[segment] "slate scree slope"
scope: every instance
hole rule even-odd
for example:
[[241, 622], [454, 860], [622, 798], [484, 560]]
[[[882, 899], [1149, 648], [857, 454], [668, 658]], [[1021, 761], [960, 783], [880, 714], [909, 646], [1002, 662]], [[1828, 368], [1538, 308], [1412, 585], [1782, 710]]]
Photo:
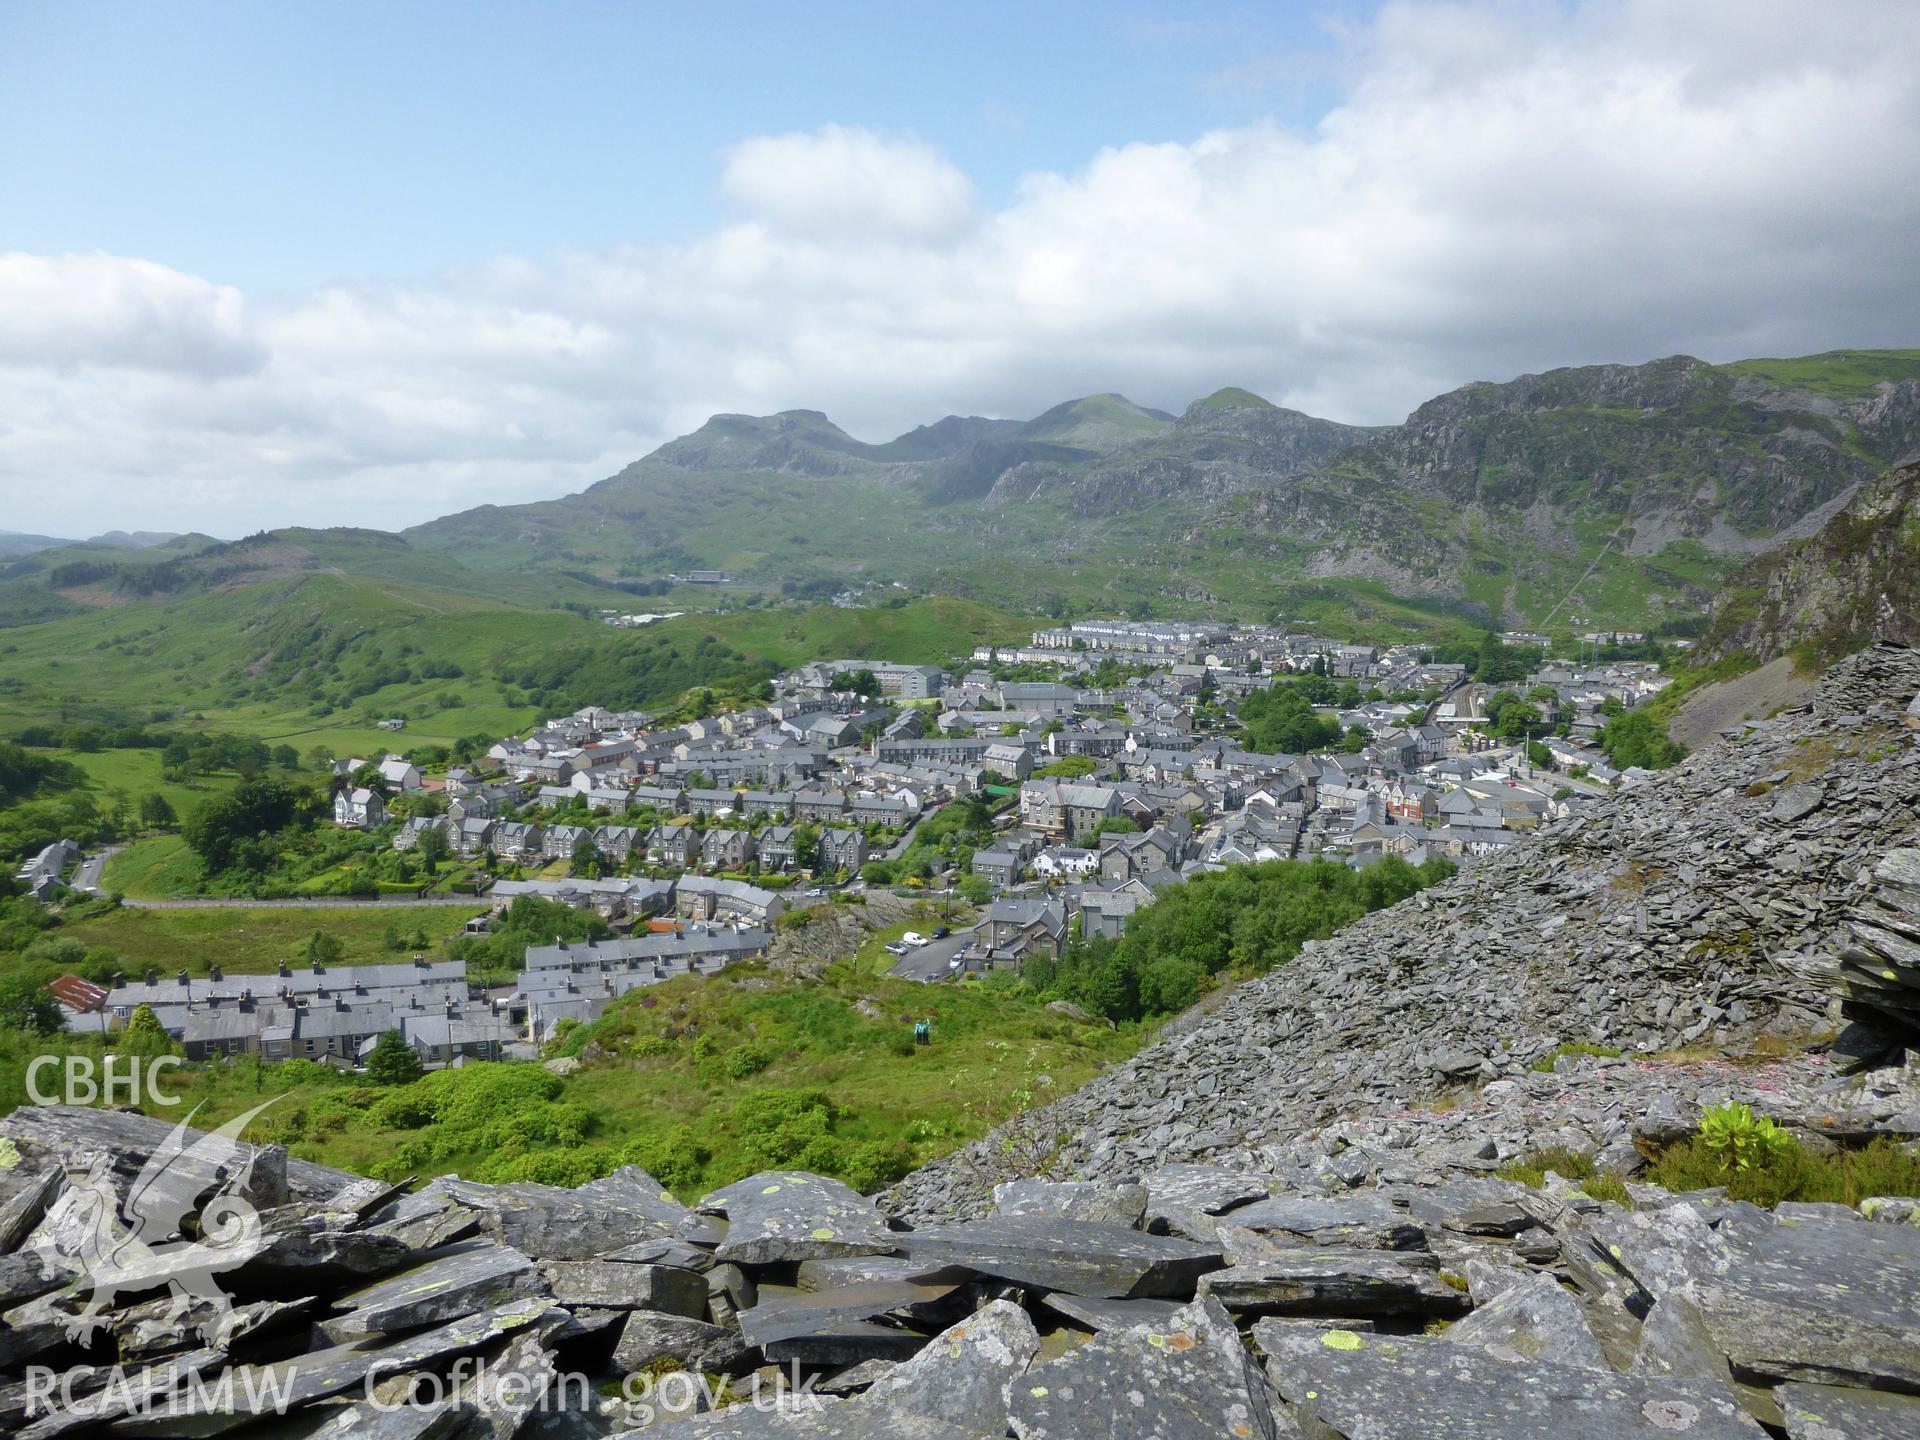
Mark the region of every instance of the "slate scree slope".
[[[114, 1301], [82, 1346], [72, 1333], [90, 1289], [58, 1261], [91, 1221], [75, 1175], [126, 1185], [167, 1128], [138, 1116], [42, 1107], [0, 1121], [12, 1162], [0, 1178], [0, 1432], [40, 1440], [69, 1435], [574, 1437], [639, 1432], [682, 1437], [1365, 1437], [1880, 1440], [1920, 1434], [1920, 1209], [1902, 1199], [1758, 1209], [1710, 1191], [1675, 1195], [1635, 1180], [1648, 1152], [1692, 1132], [1703, 1104], [1738, 1098], [1818, 1147], [1920, 1138], [1920, 770], [1920, 656], [1880, 645], [1835, 666], [1807, 707], [1725, 737], [1681, 765], [1300, 956], [1082, 1089], [872, 1199], [814, 1175], [761, 1173], [685, 1207], [634, 1168], [574, 1189], [437, 1180], [409, 1192], [241, 1145], [205, 1174], [199, 1214], [239, 1194], [260, 1216], [221, 1263], [222, 1302], [170, 1302], [164, 1246], [122, 1262]], [[1495, 1177], [1501, 1162], [1550, 1146], [1583, 1152], [1625, 1181], [1623, 1205], [1553, 1176], [1539, 1189]], [[625, 1377], [685, 1370], [729, 1387], [669, 1421]], [[733, 1404], [772, 1368], [815, 1382], [809, 1396]], [[1767, 1061], [1704, 1058], [1757, 1040], [1838, 1033], [1831, 1045], [1762, 1047]], [[51, 1406], [26, 1383], [36, 1367], [76, 1378]], [[1622, 1058], [1558, 1053], [1579, 1040], [1622, 1050]]]

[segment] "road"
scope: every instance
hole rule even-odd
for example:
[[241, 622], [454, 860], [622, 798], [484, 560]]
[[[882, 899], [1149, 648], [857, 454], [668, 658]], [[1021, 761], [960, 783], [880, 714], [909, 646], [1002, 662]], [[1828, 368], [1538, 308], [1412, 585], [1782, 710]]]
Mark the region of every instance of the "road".
[[948, 962], [971, 938], [969, 933], [957, 932], [943, 940], [934, 941], [923, 947], [911, 950], [896, 963], [889, 972], [892, 977], [925, 982], [946, 978], [951, 973]]
[[484, 897], [423, 897], [405, 895], [382, 897], [301, 897], [281, 899], [220, 898], [214, 897], [158, 900], [122, 899], [125, 908], [162, 910], [175, 909], [210, 909], [341, 908], [402, 909], [415, 907], [485, 909], [491, 903]]
[[123, 847], [115, 845], [105, 847], [96, 854], [84, 858], [74, 875], [71, 883], [72, 889], [91, 894], [102, 893], [101, 881], [105, 863]]
[[911, 823], [894, 844], [872, 858], [891, 860], [897, 860], [907, 851], [922, 823], [941, 808], [937, 806], [923, 812]]

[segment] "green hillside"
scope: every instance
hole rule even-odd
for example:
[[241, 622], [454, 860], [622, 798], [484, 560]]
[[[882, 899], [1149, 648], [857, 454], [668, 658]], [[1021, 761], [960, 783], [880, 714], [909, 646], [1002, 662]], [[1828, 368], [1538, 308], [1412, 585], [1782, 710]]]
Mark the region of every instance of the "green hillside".
[[[306, 750], [322, 742], [341, 755], [518, 731], [544, 714], [591, 703], [669, 708], [695, 687], [747, 693], [795, 662], [829, 655], [925, 662], [963, 657], [978, 642], [1019, 640], [1033, 624], [999, 609], [963, 600], [902, 600], [871, 608], [778, 605], [680, 617], [633, 631], [600, 624], [596, 607], [539, 609], [401, 580], [321, 571], [173, 596], [125, 597], [53, 620], [0, 630], [0, 735], [41, 723], [203, 718], [216, 728]], [[146, 790], [154, 776], [100, 775], [109, 788]], [[532, 595], [539, 583], [520, 575], [502, 577], [501, 592]], [[401, 735], [379, 730], [374, 722], [396, 716], [408, 722]], [[419, 568], [428, 573], [453, 563], [428, 553]], [[403, 552], [386, 568], [406, 570]], [[625, 608], [639, 602], [609, 591]], [[406, 542], [383, 536], [399, 552]]]
[[1843, 350], [1792, 359], [1758, 359], [1736, 362], [1724, 367], [1729, 373], [1761, 380], [1773, 385], [1805, 390], [1839, 399], [1858, 399], [1873, 393], [1878, 385], [1920, 379], [1920, 349], [1874, 351]]
[[1069, 401], [1025, 423], [951, 417], [880, 447], [856, 442], [816, 412], [721, 417], [581, 494], [530, 506], [464, 512], [408, 531], [409, 540], [478, 568], [646, 580], [695, 566], [723, 568], [752, 584], [806, 592], [873, 580], [1056, 614], [1084, 610], [1304, 614], [1305, 596], [1328, 597], [1349, 627], [1363, 629], [1393, 615], [1638, 628], [1697, 617], [1724, 576], [1781, 532], [1830, 505], [1920, 441], [1920, 352], [1881, 350], [1718, 366], [1681, 356], [1639, 365], [1589, 366], [1466, 386], [1421, 406], [1404, 425], [1365, 429], [1300, 415], [1232, 386], [1195, 402], [1177, 421], [1110, 394]]

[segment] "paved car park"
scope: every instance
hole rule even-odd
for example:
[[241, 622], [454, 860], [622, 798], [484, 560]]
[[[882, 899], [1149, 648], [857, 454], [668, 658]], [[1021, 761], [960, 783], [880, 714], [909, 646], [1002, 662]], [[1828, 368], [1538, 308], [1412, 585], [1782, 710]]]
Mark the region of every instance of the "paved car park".
[[952, 973], [948, 961], [964, 947], [970, 937], [967, 933], [957, 932], [944, 939], [933, 941], [923, 947], [911, 949], [897, 961], [889, 973], [894, 977], [927, 982], [945, 978]]

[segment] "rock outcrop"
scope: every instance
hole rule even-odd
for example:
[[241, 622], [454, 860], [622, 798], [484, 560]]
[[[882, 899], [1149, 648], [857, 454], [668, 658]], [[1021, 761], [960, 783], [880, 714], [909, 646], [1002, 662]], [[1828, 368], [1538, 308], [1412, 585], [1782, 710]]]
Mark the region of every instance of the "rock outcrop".
[[1740, 653], [1764, 660], [1806, 648], [1822, 659], [1845, 654], [1874, 637], [1920, 644], [1920, 462], [1892, 469], [1866, 484], [1813, 535], [1781, 546], [1735, 573], [1715, 600], [1709, 629], [1701, 644], [1702, 657], [1712, 659]]
[[[1911, 1435], [1920, 1420], [1920, 1291], [1898, 1278], [1920, 1273], [1920, 1232], [1900, 1206], [1803, 1206], [1770, 1214], [1709, 1191], [1684, 1196], [1630, 1183], [1625, 1204], [1599, 1200], [1554, 1175], [1539, 1189], [1485, 1173], [1504, 1143], [1488, 1109], [1439, 1129], [1318, 1135], [1213, 1164], [1157, 1166], [1110, 1180], [1008, 1185], [994, 1207], [953, 1223], [909, 1228], [834, 1182], [786, 1171], [751, 1177], [685, 1208], [636, 1169], [575, 1189], [436, 1181], [409, 1195], [357, 1180], [259, 1212], [256, 1235], [302, 1237], [296, 1250], [237, 1249], [187, 1217], [179, 1239], [137, 1241], [138, 1263], [68, 1246], [80, 1182], [22, 1159], [0, 1182], [23, 1237], [0, 1261], [0, 1431], [23, 1437], [214, 1434], [539, 1440], [639, 1434], [1052, 1440], [1056, 1437], [1407, 1437], [1711, 1437]], [[1608, 1109], [1637, 1134], [1684, 1134], [1688, 1116], [1629, 1064], [1586, 1056], [1503, 1096], [1503, 1112], [1557, 1115], [1564, 1127]], [[1747, 1069], [1749, 1094], [1804, 1122], [1820, 1076], [1778, 1065]], [[139, 1144], [137, 1116], [89, 1122], [108, 1148]], [[175, 1303], [168, 1289], [195, 1265], [218, 1275]], [[211, 1216], [232, 1182], [215, 1176], [195, 1212]], [[580, 1218], [624, 1198], [611, 1227]], [[644, 1196], [651, 1236], [633, 1239]]]

